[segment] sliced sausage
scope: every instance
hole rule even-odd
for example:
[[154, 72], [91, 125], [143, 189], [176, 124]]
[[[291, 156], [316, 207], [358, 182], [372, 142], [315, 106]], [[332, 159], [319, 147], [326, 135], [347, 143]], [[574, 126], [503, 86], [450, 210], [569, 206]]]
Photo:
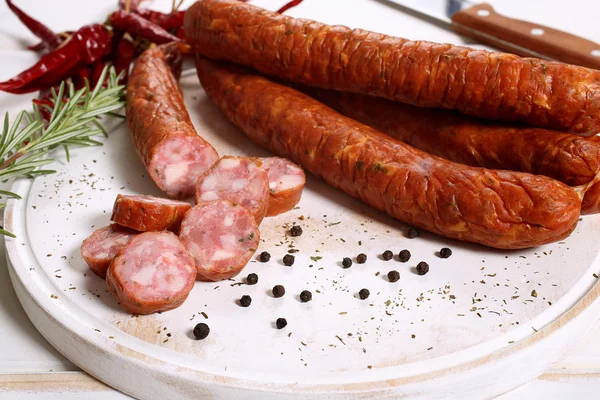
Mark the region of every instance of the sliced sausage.
[[196, 65], [200, 80], [209, 98], [253, 141], [279, 155], [288, 158], [332, 185], [399, 220], [446, 237], [478, 243], [497, 248], [512, 249], [531, 247], [563, 239], [576, 227], [581, 208], [581, 192], [550, 178], [526, 173], [485, 169], [456, 164], [413, 148], [354, 120], [343, 116], [325, 105], [287, 86], [278, 84], [237, 67], [224, 65], [205, 59], [199, 59]]
[[224, 200], [214, 200], [200, 203], [188, 211], [182, 223], [179, 236], [194, 258], [197, 271], [197, 278], [201, 280], [216, 281], [232, 278], [242, 270], [255, 252], [259, 244], [260, 236], [257, 223], [249, 210], [239, 204]]
[[266, 157], [261, 159], [262, 163], [262, 167], [267, 173], [269, 184], [269, 196], [267, 216], [274, 216], [291, 210], [299, 203], [305, 183], [305, 175], [303, 170], [297, 165], [286, 159], [278, 157]]
[[106, 278], [106, 273], [109, 266], [120, 249], [133, 237], [139, 233], [113, 223], [112, 225], [101, 228], [97, 230], [89, 237], [84, 240], [81, 247], [81, 254], [83, 258], [95, 274], [102, 278]]
[[151, 196], [127, 195], [123, 195], [119, 194], [114, 203], [111, 221], [123, 226], [143, 232], [148, 231], [156, 231], [169, 230], [177, 232], [185, 213], [191, 208], [190, 204], [186, 202], [160, 198]]
[[[545, 175], [572, 186], [584, 185], [592, 181], [600, 171], [600, 137], [582, 137], [539, 128], [512, 126], [480, 120], [448, 111], [422, 108], [365, 95], [320, 89], [302, 88], [304, 92], [331, 107], [342, 114], [372, 127], [394, 138], [424, 151], [458, 163], [488, 168], [505, 169]], [[600, 183], [595, 183], [585, 194], [582, 207], [582, 214], [600, 213]]]
[[577, 66], [502, 53], [486, 51], [451, 45], [409, 40], [342, 26], [330, 26], [318, 22], [281, 15], [237, 0], [201, 0], [192, 5], [185, 15], [185, 36], [196, 52], [212, 59], [225, 60], [251, 67], [265, 74], [294, 82], [321, 87], [373, 95], [424, 107], [455, 109], [467, 114], [495, 120], [520, 121], [533, 125], [574, 132], [594, 134], [600, 132], [600, 71]]
[[119, 252], [111, 264], [107, 273], [107, 284], [110, 292], [116, 296], [119, 302], [127, 311], [137, 314], [149, 314], [174, 309], [183, 303], [192, 289], [196, 278], [196, 270], [193, 259], [177, 236], [171, 232], [147, 232], [139, 234], [128, 242]]
[[170, 59], [178, 55], [177, 43], [147, 49], [136, 61], [128, 80], [126, 112], [135, 147], [142, 162], [158, 187], [170, 197], [183, 198], [193, 195], [197, 178], [218, 160], [217, 152], [210, 144], [197, 135], [186, 108], [177, 80], [171, 70]]
[[199, 178], [196, 189], [195, 203], [220, 199], [227, 200], [240, 204], [249, 210], [255, 218], [259, 225], [267, 213], [269, 197], [269, 181], [266, 173], [261, 167], [261, 161], [256, 158], [224, 156]]

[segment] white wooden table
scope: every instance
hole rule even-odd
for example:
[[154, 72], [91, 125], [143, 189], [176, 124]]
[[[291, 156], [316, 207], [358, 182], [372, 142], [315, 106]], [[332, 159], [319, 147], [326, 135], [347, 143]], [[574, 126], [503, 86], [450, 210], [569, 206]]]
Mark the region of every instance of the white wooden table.
[[[22, 309], [13, 290], [7, 271], [3, 239], [0, 239], [0, 329], [0, 400], [9, 399], [124, 399], [128, 397], [110, 388], [87, 375], [53, 349], [36, 330]], [[546, 400], [568, 398], [588, 399], [597, 398], [600, 387], [600, 326], [590, 337], [582, 339], [573, 352], [536, 380], [500, 397], [502, 400], [525, 399], [542, 399]], [[508, 15], [517, 16], [572, 32], [592, 40], [600, 41], [596, 18], [600, 13], [600, 2], [585, 0], [571, 0], [567, 2], [540, 0], [490, 0], [497, 10]], [[57, 31], [75, 28], [109, 12], [117, 0], [58, 0], [43, 2], [36, 0], [20, 0], [16, 2], [45, 21]], [[10, 13], [2, 1], [0, 5], [0, 58], [4, 68], [10, 72], [17, 72], [35, 61], [35, 55], [21, 51], [24, 43], [31, 44], [33, 39]], [[397, 11], [385, 8], [385, 12], [397, 14], [398, 24], [410, 24], [413, 39], [461, 42], [461, 39], [443, 30]], [[357, 22], [362, 18], [373, 18], [384, 9], [372, 0], [354, 0], [361, 7], [357, 9]], [[7, 184], [0, 184], [1, 189], [8, 188]], [[271, 0], [281, 4], [285, 0]], [[318, 0], [304, 0], [309, 3]], [[341, 2], [346, 0], [327, 0]]]

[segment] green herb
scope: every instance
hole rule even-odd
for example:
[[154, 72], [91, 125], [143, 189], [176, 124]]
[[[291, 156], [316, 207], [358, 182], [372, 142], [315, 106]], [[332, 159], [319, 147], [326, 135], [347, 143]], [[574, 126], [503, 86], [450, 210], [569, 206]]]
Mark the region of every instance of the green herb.
[[[17, 116], [13, 124], [9, 126], [9, 116], [6, 112], [0, 138], [0, 182], [19, 177], [33, 177], [52, 173], [56, 171], [40, 168], [55, 161], [47, 157], [49, 152], [58, 147], [63, 147], [68, 161], [70, 161], [69, 146], [93, 146], [103, 144], [91, 138], [98, 134], [108, 135], [106, 131], [99, 121], [101, 117], [122, 108], [125, 104], [124, 100], [125, 86], [118, 84], [119, 78], [113, 68], [105, 67], [95, 88], [90, 88], [88, 84], [76, 92], [72, 83], [61, 83], [58, 93], [53, 89], [51, 102], [54, 106], [42, 105], [52, 115], [46, 126], [42, 120], [39, 107], [33, 105], [33, 112], [21, 111]], [[17, 194], [5, 191], [0, 192], [12, 198], [21, 199]], [[15, 237], [12, 233], [0, 228], [0, 234]], [[64, 95], [68, 95], [69, 100], [63, 101]], [[0, 204], [0, 208], [4, 208], [7, 204]], [[101, 83], [106, 81], [107, 85], [103, 87]]]
[[311, 260], [316, 262], [322, 259], [322, 257], [320, 256], [311, 256], [310, 258]]

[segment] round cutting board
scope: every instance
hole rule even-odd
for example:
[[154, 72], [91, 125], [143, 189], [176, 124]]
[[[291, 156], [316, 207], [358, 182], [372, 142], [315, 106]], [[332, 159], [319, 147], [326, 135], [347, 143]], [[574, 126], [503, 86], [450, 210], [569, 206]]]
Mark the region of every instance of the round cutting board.
[[[81, 242], [96, 229], [108, 224], [114, 197], [119, 193], [159, 194], [136, 155], [125, 123], [113, 128], [104, 146], [76, 150], [70, 162], [59, 159], [52, 167], [58, 173], [33, 180], [18, 180], [12, 189], [24, 198], [10, 202], [5, 213], [5, 226], [18, 237], [6, 240], [14, 286], [29, 316], [48, 341], [78, 366], [116, 388], [141, 398], [187, 398], [202, 393], [237, 396], [309, 398], [334, 396], [351, 398], [374, 393], [391, 397], [420, 394], [429, 399], [448, 392], [464, 398], [482, 392], [498, 394], [541, 373], [578, 337], [590, 329], [600, 314], [595, 274], [599, 274], [600, 219], [595, 216], [584, 217], [573, 234], [565, 241], [525, 251], [498, 251], [445, 239], [425, 232], [413, 240], [406, 236], [408, 228], [310, 177], [299, 207], [288, 213], [265, 220], [261, 226], [262, 239], [257, 254], [267, 250], [273, 257], [265, 264], [254, 258], [235, 280], [212, 283], [197, 282], [188, 300], [177, 310], [149, 316], [133, 316], [123, 311], [107, 291], [105, 281], [91, 273], [79, 253]], [[254, 146], [211, 105], [193, 75], [182, 79], [186, 102], [199, 132], [223, 154], [267, 156], [266, 152]], [[199, 321], [210, 325], [211, 335], [203, 341], [193, 340], [192, 329]], [[365, 252], [368, 262], [343, 269], [341, 259]], [[276, 300], [269, 291], [276, 284], [284, 284], [287, 294]], [[414, 269], [419, 260], [429, 263], [431, 272], [421, 277]], [[250, 308], [240, 307], [236, 301], [246, 293], [254, 299]], [[243, 277], [252, 271], [260, 276], [257, 285], [246, 285]], [[298, 293], [306, 289], [313, 293], [313, 301], [301, 304]], [[397, 252], [407, 248], [413, 256], [405, 263], [398, 261]], [[295, 223], [304, 229], [301, 237], [290, 237], [289, 228]], [[282, 258], [292, 250], [296, 262], [290, 267], [283, 265]], [[387, 271], [396, 270], [402, 275], [397, 283], [388, 282]], [[444, 246], [453, 249], [451, 258], [440, 259], [438, 251]], [[289, 326], [279, 331], [273, 324], [278, 317], [286, 318]], [[393, 260], [384, 261], [380, 254], [390, 248], [396, 255]], [[356, 292], [366, 287], [372, 295], [363, 301]]]
[[[600, 317], [599, 285], [600, 218], [585, 216], [571, 236], [563, 242], [523, 251], [500, 251], [448, 240], [424, 232], [416, 239], [406, 237], [408, 228], [310, 177], [298, 208], [262, 223], [260, 249], [273, 255], [267, 264], [253, 259], [237, 279], [215, 283], [197, 282], [188, 300], [177, 310], [149, 316], [133, 316], [123, 311], [106, 289], [105, 281], [91, 273], [79, 253], [81, 242], [95, 230], [108, 224], [114, 199], [118, 193], [160, 194], [137, 159], [125, 123], [113, 127], [103, 147], [74, 150], [69, 164], [56, 152], [55, 174], [31, 180], [17, 180], [12, 189], [24, 198], [10, 201], [5, 211], [5, 227], [18, 237], [6, 240], [11, 280], [27, 314], [48, 341], [79, 367], [115, 388], [143, 399], [179, 399], [204, 397], [293, 399], [336, 398], [475, 398], [498, 395], [541, 374], [577, 340], [591, 330]], [[220, 154], [264, 156], [270, 154], [252, 144], [211, 105], [193, 75], [181, 80], [187, 104], [198, 132], [213, 144]], [[374, 14], [383, 17], [365, 27], [399, 34], [386, 7], [355, 0], [367, 6], [359, 21], [375, 21]], [[359, 26], [354, 14], [332, 21], [331, 14], [313, 7], [302, 16]], [[191, 331], [198, 322], [206, 322], [212, 331], [206, 340], [196, 341]], [[368, 262], [343, 269], [341, 259], [366, 253]], [[278, 283], [286, 287], [286, 296], [275, 300], [269, 290]], [[420, 260], [430, 264], [430, 273], [420, 277], [414, 268]], [[246, 293], [254, 300], [249, 308], [241, 308], [236, 301]], [[409, 261], [401, 264], [396, 255], [404, 248], [413, 254]], [[301, 290], [311, 290], [314, 299], [308, 303], [298, 301]], [[296, 259], [293, 267], [283, 266], [282, 257], [292, 251]], [[245, 285], [244, 277], [251, 272], [259, 274], [257, 285]], [[289, 228], [295, 223], [304, 229], [301, 237], [290, 237]], [[396, 269], [402, 278], [394, 284], [387, 280], [387, 272]], [[454, 252], [449, 259], [440, 259], [438, 251], [447, 246]], [[395, 259], [384, 262], [380, 253], [389, 249], [395, 253]], [[276, 318], [287, 318], [287, 328], [279, 330], [274, 326]], [[362, 287], [370, 290], [370, 298], [361, 301], [357, 293]]]

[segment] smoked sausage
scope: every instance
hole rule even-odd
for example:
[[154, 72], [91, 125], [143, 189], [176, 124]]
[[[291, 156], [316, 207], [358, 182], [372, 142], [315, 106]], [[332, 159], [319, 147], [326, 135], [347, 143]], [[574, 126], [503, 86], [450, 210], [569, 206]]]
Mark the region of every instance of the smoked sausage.
[[128, 80], [126, 109], [127, 119], [138, 155], [156, 185], [170, 197], [183, 198], [193, 195], [197, 178], [217, 161], [218, 155], [214, 148], [197, 134], [185, 106], [182, 94], [172, 68], [176, 62], [172, 60], [181, 56], [175, 43], [147, 49], [136, 61]]
[[251, 67], [264, 74], [307, 85], [373, 95], [424, 107], [455, 109], [463, 113], [493, 120], [520, 121], [536, 126], [579, 133], [594, 134], [600, 132], [600, 71], [577, 66], [496, 52], [491, 52], [446, 44], [409, 40], [342, 26], [331, 26], [309, 20], [297, 19], [234, 0], [199, 0], [185, 14], [185, 36], [196, 52], [212, 59], [225, 60]]
[[278, 157], [261, 157], [262, 167], [267, 173], [269, 184], [269, 196], [267, 216], [275, 216], [291, 210], [299, 203], [305, 183], [305, 175], [303, 170], [297, 165], [286, 159]]
[[447, 237], [504, 249], [527, 248], [563, 239], [576, 227], [581, 208], [581, 192], [550, 178], [526, 173], [485, 169], [456, 164], [413, 148], [354, 120], [343, 116], [325, 105], [287, 86], [276, 83], [240, 68], [198, 58], [197, 71], [204, 90], [216, 106], [253, 141], [280, 156], [288, 158], [331, 185], [404, 222]]
[[[448, 111], [427, 109], [391, 101], [381, 98], [351, 93], [305, 87], [301, 90], [346, 116], [356, 120], [392, 137], [424, 151], [461, 164], [496, 169], [506, 169], [548, 176], [572, 186], [584, 185], [592, 181], [600, 171], [600, 137], [581, 137], [544, 129], [502, 124], [480, 120]], [[600, 213], [600, 183], [596, 183], [585, 192], [582, 207], [582, 214]]]
[[139, 234], [128, 242], [119, 252], [109, 267], [107, 274], [107, 285], [110, 292], [117, 297], [120, 304], [129, 312], [137, 314], [148, 314], [170, 310], [180, 306], [188, 296], [193, 287], [196, 277], [196, 270], [193, 259], [177, 236], [171, 232], [147, 232]]
[[177, 232], [185, 213], [192, 207], [189, 203], [181, 201], [160, 198], [151, 196], [129, 195], [123, 195], [119, 194], [114, 203], [111, 221], [123, 226], [143, 232], [148, 231], [156, 231], [169, 230]]
[[112, 225], [101, 228], [97, 230], [89, 237], [84, 240], [81, 247], [81, 253], [82, 257], [86, 262], [90, 268], [95, 274], [104, 279], [108, 268], [119, 250], [133, 237], [139, 233], [137, 232], [113, 223]]

